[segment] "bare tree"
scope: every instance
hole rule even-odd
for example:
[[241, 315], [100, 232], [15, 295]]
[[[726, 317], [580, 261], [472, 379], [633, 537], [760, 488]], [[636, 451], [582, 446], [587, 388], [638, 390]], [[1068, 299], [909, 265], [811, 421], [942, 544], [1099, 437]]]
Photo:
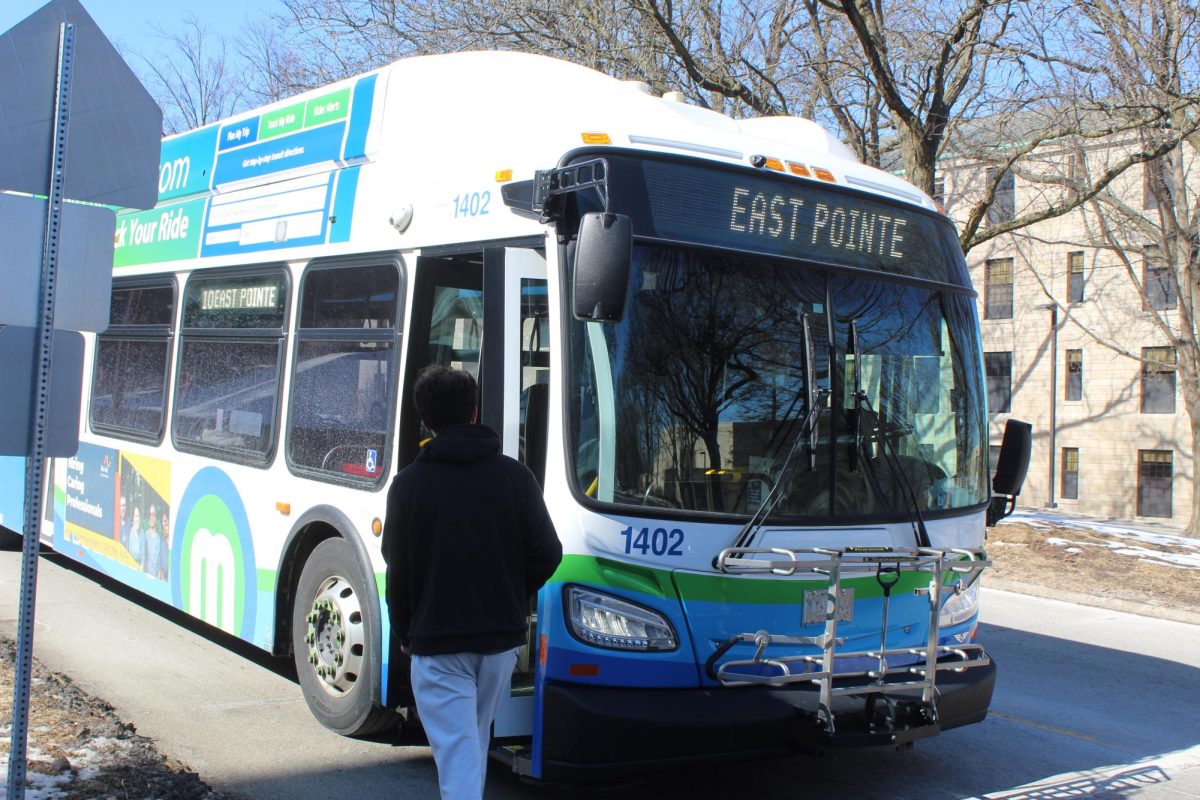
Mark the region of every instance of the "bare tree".
[[224, 38], [214, 34], [191, 12], [184, 17], [181, 31], [171, 32], [158, 25], [152, 25], [158, 40], [167, 46], [154, 55], [136, 52], [134, 56], [140, 62], [143, 81], [164, 111], [164, 133], [171, 134], [203, 126], [229, 115], [242, 107], [246, 87], [245, 76], [233, 67]]
[[[1100, 345], [1143, 364], [1151, 371], [1174, 372], [1190, 426], [1191, 473], [1195, 477], [1200, 446], [1200, 327], [1197, 322], [1200, 299], [1200, 166], [1195, 162], [1200, 153], [1200, 17], [1194, 4], [1173, 0], [1088, 0], [1077, 5], [1077, 48], [1073, 51], [1091, 80], [1076, 96], [1095, 122], [1088, 137], [1074, 136], [1065, 147], [1052, 149], [1062, 163], [1069, 158], [1079, 169], [1061, 171], [1059, 176], [1026, 174], [1058, 189], [1050, 204], [1074, 210], [1079, 234], [1071, 244], [1104, 254], [1121, 280], [1109, 288], [1104, 319], [1084, 318], [1068, 305], [1061, 310]], [[1147, 351], [1129, 347], [1125, 327], [1137, 320], [1147, 320], [1172, 350], [1175, 361], [1167, 364], [1156, 350], [1147, 364]], [[1188, 532], [1200, 534], [1200, 491], [1193, 491]], [[1049, 295], [1049, 276], [1038, 275]], [[1117, 295], [1132, 299], [1121, 309]]]

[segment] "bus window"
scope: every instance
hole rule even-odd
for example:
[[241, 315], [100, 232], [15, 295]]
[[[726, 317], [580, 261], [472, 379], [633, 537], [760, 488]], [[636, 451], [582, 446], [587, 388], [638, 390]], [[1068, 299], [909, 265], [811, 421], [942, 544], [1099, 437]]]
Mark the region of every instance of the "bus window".
[[174, 439], [177, 449], [209, 453], [215, 457], [262, 465], [268, 464], [274, 445], [284, 337], [283, 332], [288, 292], [285, 274], [277, 272], [191, 278], [185, 287], [180, 360], [173, 425]]
[[434, 287], [433, 316], [431, 321], [427, 365], [442, 365], [470, 372], [478, 381], [483, 325], [483, 299], [481, 290], [442, 286]]
[[97, 338], [96, 353], [89, 415], [93, 429], [125, 438], [158, 440], [162, 434], [166, 408], [166, 383], [169, 370], [175, 294], [173, 283], [164, 282], [147, 285], [114, 284], [112, 295], [109, 329]]
[[521, 279], [521, 333], [520, 458], [541, 482], [544, 483], [548, 408], [550, 332], [547, 281], [539, 279]]
[[393, 416], [393, 385], [399, 276], [395, 264], [364, 267], [311, 268], [303, 278], [300, 295], [300, 317], [290, 399], [287, 459], [294, 469], [319, 471], [338, 478], [367, 479], [373, 483], [384, 476], [386, 436]]

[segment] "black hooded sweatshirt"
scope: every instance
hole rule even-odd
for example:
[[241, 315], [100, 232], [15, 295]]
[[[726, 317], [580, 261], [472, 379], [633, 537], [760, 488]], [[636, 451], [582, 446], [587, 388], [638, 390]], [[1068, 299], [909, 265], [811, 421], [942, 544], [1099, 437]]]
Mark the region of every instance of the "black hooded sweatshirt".
[[561, 561], [562, 550], [535, 477], [523, 464], [501, 453], [497, 434], [486, 425], [449, 425], [423, 447], [415, 462], [396, 475], [390, 487], [381, 550], [387, 565], [387, 597], [391, 626], [400, 641], [419, 656], [464, 652], [497, 653], [523, 644], [530, 597], [546, 582]]

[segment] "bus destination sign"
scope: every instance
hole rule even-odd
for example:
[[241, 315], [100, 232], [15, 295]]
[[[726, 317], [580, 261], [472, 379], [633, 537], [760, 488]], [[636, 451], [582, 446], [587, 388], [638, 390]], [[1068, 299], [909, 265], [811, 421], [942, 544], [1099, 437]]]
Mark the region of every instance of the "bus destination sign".
[[200, 291], [200, 310], [251, 309], [275, 308], [278, 304], [279, 285], [271, 285], [231, 287], [204, 289]]
[[632, 216], [635, 234], [688, 243], [703, 244], [907, 276], [962, 286], [971, 285], [950, 223], [916, 208], [837, 187], [759, 170], [672, 160], [605, 155], [610, 163], [609, 182], [614, 209]]
[[786, 238], [788, 242], [806, 244], [820, 249], [858, 251], [880, 258], [904, 259], [904, 230], [908, 225], [908, 218], [895, 210], [888, 214], [831, 202], [815, 202], [809, 211], [803, 198], [779, 192], [769, 194], [742, 186], [734, 186], [732, 193], [729, 231], [752, 237]]
[[285, 324], [287, 284], [283, 275], [273, 270], [266, 274], [238, 276], [192, 277], [185, 290], [184, 328], [279, 328]]

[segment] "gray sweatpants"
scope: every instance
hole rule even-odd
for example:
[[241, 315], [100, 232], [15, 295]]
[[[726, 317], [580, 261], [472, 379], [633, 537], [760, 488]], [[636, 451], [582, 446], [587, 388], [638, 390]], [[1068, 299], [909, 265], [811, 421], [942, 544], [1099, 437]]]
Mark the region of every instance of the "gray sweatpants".
[[412, 657], [411, 680], [419, 715], [430, 744], [437, 767], [442, 800], [480, 800], [483, 795], [491, 726], [504, 692], [508, 690], [520, 647], [494, 654], [463, 653]]

